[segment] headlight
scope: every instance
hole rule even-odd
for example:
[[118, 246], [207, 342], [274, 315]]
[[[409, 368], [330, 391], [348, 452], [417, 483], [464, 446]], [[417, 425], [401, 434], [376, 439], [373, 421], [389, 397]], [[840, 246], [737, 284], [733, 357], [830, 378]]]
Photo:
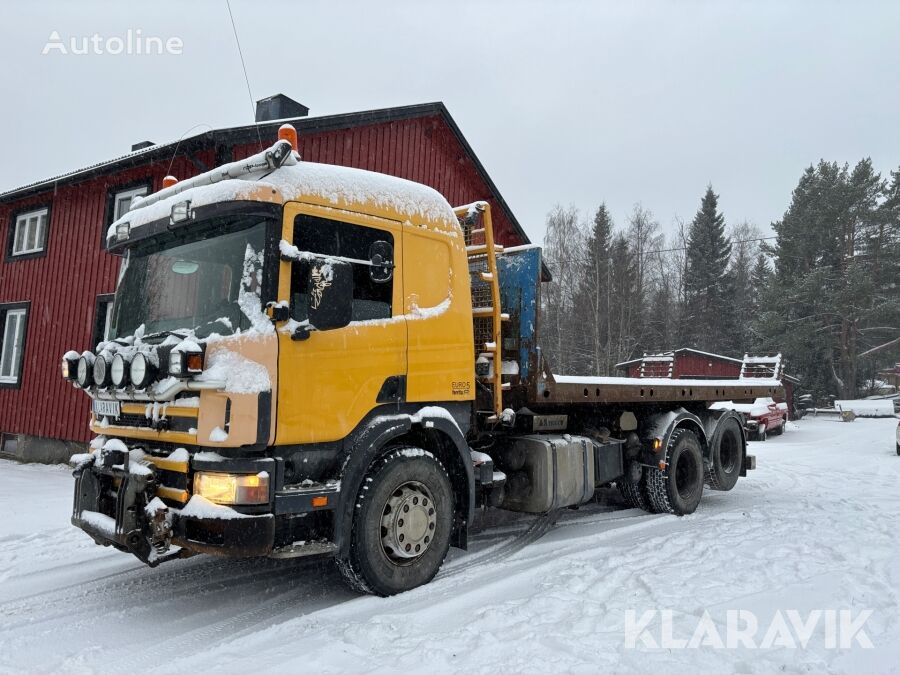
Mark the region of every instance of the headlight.
[[76, 381], [81, 388], [88, 388], [92, 381], [92, 369], [94, 358], [92, 354], [88, 354], [86, 353], [80, 357], [77, 364]]
[[93, 366], [93, 378], [94, 382], [98, 387], [103, 388], [107, 387], [110, 382], [110, 364], [106, 357], [100, 355], [95, 358]]
[[61, 363], [61, 373], [64, 379], [71, 380], [75, 380], [77, 376], [79, 356], [74, 352], [67, 352], [67, 354], [63, 356]]
[[113, 359], [110, 368], [110, 375], [113, 385], [119, 388], [124, 387], [128, 382], [129, 367], [127, 362], [123, 355], [119, 354], [116, 354]]
[[214, 503], [233, 505], [242, 505], [265, 504], [269, 499], [269, 476], [267, 472], [261, 472], [257, 474], [233, 474], [202, 472], [197, 472], [194, 478], [194, 493], [199, 495]]
[[169, 358], [169, 374], [176, 377], [185, 377], [202, 372], [202, 365], [203, 357], [202, 353], [184, 352], [176, 349], [171, 352]]
[[133, 358], [130, 368], [130, 378], [133, 385], [138, 389], [144, 389], [151, 383], [154, 378], [156, 373], [156, 369], [145, 354], [139, 353]]

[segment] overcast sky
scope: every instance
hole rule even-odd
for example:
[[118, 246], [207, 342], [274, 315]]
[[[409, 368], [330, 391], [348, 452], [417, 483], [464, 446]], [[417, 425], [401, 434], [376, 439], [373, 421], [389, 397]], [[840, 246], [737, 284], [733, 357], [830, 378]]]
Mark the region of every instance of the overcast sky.
[[[443, 100], [528, 233], [539, 241], [547, 211], [556, 203], [574, 204], [587, 213], [605, 200], [619, 225], [638, 200], [669, 230], [676, 216], [691, 219], [707, 183], [713, 184], [728, 222], [748, 219], [764, 228], [783, 214], [802, 169], [821, 157], [842, 162], [869, 156], [884, 174], [900, 165], [900, 3], [824, 2], [373, 2], [270, 2], [231, 0], [254, 98], [282, 92], [309, 106], [313, 115]], [[42, 2], [34, 0], [0, 5], [0, 148], [0, 191], [126, 153], [134, 141], [174, 141], [197, 125], [216, 127], [252, 122], [252, 110], [224, 0], [204, 2]], [[177, 37], [184, 43], [181, 55], [154, 56], [40, 54], [53, 30], [62, 37], [121, 36], [131, 27], [146, 36]]]

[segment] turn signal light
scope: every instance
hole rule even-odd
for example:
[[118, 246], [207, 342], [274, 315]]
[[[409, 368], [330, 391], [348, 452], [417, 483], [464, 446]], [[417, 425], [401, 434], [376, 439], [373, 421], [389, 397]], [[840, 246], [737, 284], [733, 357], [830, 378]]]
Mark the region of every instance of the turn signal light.
[[658, 438], [654, 438], [652, 442], [652, 448], [654, 452], [658, 452], [661, 449], [662, 445], [662, 440]]
[[324, 507], [328, 505], [328, 495], [322, 495], [320, 496], [316, 496], [312, 498], [311, 503], [314, 508], [319, 508]]

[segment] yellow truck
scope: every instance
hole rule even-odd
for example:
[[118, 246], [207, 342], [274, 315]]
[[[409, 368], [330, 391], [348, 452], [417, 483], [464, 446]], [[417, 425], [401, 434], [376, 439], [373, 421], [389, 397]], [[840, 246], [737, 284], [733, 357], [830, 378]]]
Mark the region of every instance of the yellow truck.
[[544, 513], [585, 503], [603, 486], [617, 486], [629, 507], [684, 515], [695, 510], [705, 487], [728, 491], [753, 464], [737, 413], [709, 408], [712, 402], [772, 396], [780, 387], [779, 379], [705, 380], [594, 378], [555, 375], [539, 349], [540, 247], [504, 249], [494, 242], [488, 203], [480, 202], [455, 208], [430, 187], [377, 173], [301, 161], [294, 129], [285, 126], [271, 149], [181, 182], [167, 176], [163, 189], [136, 202], [106, 233], [109, 250], [123, 256], [112, 316], [112, 337], [91, 351], [64, 354], [61, 374], [91, 398], [91, 429], [96, 436], [88, 452], [72, 457], [76, 481], [72, 522], [100, 543], [131, 553], [149, 565], [201, 553], [235, 557], [332, 555], [349, 584], [362, 591], [388, 596], [427, 583], [436, 575], [451, 545], [464, 548], [476, 508]]

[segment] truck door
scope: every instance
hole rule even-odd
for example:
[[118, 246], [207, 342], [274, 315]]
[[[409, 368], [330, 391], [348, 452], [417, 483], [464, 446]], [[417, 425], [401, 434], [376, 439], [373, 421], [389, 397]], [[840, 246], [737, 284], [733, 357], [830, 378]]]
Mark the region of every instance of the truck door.
[[[333, 256], [352, 262], [354, 286], [351, 323], [343, 328], [326, 331], [311, 330], [307, 339], [296, 341], [284, 327], [279, 330], [279, 381], [276, 444], [324, 442], [342, 439], [383, 399], [389, 398], [404, 385], [407, 371], [407, 327], [404, 315], [402, 278], [398, 265], [402, 258], [402, 232], [400, 224], [393, 221], [320, 206], [287, 204], [284, 217], [293, 221], [293, 243], [299, 250], [322, 257]], [[290, 317], [296, 322], [306, 321], [307, 296], [305, 266], [294, 262], [291, 266], [290, 293]], [[367, 264], [374, 251], [398, 264], [397, 274]], [[286, 221], [286, 234], [291, 229]]]

